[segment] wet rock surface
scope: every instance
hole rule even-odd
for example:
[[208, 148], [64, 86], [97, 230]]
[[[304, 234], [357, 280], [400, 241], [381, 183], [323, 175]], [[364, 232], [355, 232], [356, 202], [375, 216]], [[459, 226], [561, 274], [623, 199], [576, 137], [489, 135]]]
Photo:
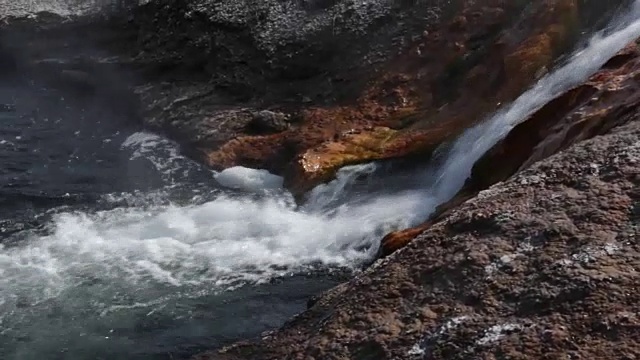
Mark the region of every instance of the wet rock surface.
[[[426, 157], [440, 144], [453, 138], [470, 125], [495, 109], [497, 104], [512, 100], [561, 54], [577, 35], [582, 21], [579, 4], [574, 1], [545, 1], [526, 6], [514, 3], [494, 2], [462, 2], [448, 6], [449, 16], [438, 17], [437, 21], [426, 22], [420, 31], [411, 33], [407, 46], [398, 48], [399, 54], [391, 57], [381, 65], [359, 92], [354, 92], [355, 99], [319, 106], [313, 103], [299, 111], [299, 125], [277, 136], [239, 136], [211, 152], [206, 146], [201, 149], [206, 154], [205, 162], [214, 167], [223, 168], [247, 162], [286, 176], [288, 188], [298, 195], [320, 183], [328, 181], [341, 166], [367, 161], [415, 155]], [[443, 8], [434, 3], [431, 10], [443, 13]], [[274, 158], [273, 148], [279, 150], [275, 153], [288, 156]], [[408, 6], [395, 11], [401, 12], [415, 9]], [[253, 154], [248, 160], [245, 155], [249, 152]]]
[[640, 68], [640, 50], [638, 40], [625, 47], [584, 83], [555, 98], [513, 129], [507, 136], [492, 148], [474, 165], [471, 176], [457, 196], [449, 202], [444, 204], [423, 224], [417, 227], [388, 234], [382, 241], [381, 255], [385, 256], [404, 246], [422, 232], [444, 217], [450, 210], [493, 184], [505, 180], [535, 163], [565, 149], [571, 145], [607, 132], [634, 119], [640, 105], [638, 75]]
[[[180, 141], [189, 154], [218, 170], [238, 165], [263, 168], [286, 177], [286, 186], [299, 197], [315, 185], [330, 180], [341, 166], [374, 160], [412, 156], [427, 158], [436, 146], [452, 139], [504, 103], [512, 100], [543, 73], [579, 39], [581, 32], [601, 26], [626, 0], [603, 3], [589, 0], [546, 0], [532, 3], [501, 1], [351, 1], [191, 1], [155, 0], [111, 17], [64, 18], [42, 13], [37, 19], [6, 19], [2, 36], [14, 52], [22, 54], [19, 62], [33, 64], [32, 69], [55, 85], [73, 87], [83, 94], [105, 89], [111, 94], [126, 94], [115, 100], [129, 106], [139, 99], [138, 110], [146, 127], [163, 132]], [[114, 80], [110, 66], [125, 70], [131, 75]], [[279, 115], [275, 117], [255, 117], [265, 111]], [[69, 60], [70, 48], [76, 56]]]
[[607, 134], [582, 142], [531, 166], [503, 183], [496, 184], [455, 209], [441, 221], [430, 227], [403, 249], [378, 262], [359, 276], [316, 299], [309, 310], [295, 318], [278, 331], [266, 334], [257, 343], [240, 343], [215, 353], [203, 354], [196, 359], [491, 359], [499, 358], [538, 359], [570, 357], [578, 359], [633, 359], [640, 356], [640, 315], [638, 309], [640, 278], [640, 248], [638, 242], [640, 234], [640, 121], [634, 112], [628, 124], [613, 129]]

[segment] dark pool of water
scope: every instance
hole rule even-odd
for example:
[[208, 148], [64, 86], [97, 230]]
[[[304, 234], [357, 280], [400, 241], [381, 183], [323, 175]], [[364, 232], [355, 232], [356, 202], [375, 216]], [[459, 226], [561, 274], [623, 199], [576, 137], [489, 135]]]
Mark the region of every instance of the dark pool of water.
[[[115, 104], [92, 97], [77, 99], [67, 93], [49, 88], [44, 84], [25, 80], [0, 83], [0, 245], [0, 276], [10, 268], [12, 250], [28, 247], [31, 240], [51, 232], [50, 223], [57, 213], [88, 213], [120, 207], [143, 207], [154, 201], [164, 202], [173, 201], [188, 203], [198, 196], [201, 202], [216, 196], [219, 192], [209, 170], [185, 159], [171, 159], [173, 149], [146, 149], [144, 156], [135, 156], [140, 146], [122, 146], [129, 137], [140, 130], [139, 125]], [[242, 286], [235, 290], [219, 292], [185, 286], [176, 287], [174, 296], [164, 300], [158, 305], [137, 303], [135, 291], [130, 286], [120, 291], [117, 284], [101, 284], [89, 279], [80, 279], [88, 286], [76, 286], [41, 301], [20, 298], [20, 292], [0, 291], [0, 310], [5, 303], [13, 303], [0, 318], [0, 359], [178, 359], [237, 340], [255, 337], [265, 330], [277, 327], [293, 315], [303, 310], [309, 297], [337, 284], [340, 276], [316, 274], [300, 275], [282, 277], [268, 284]], [[106, 200], [115, 193], [120, 200]], [[158, 294], [168, 294], [167, 289], [158, 289]], [[19, 281], [6, 285], [20, 287]], [[97, 300], [111, 303], [96, 305]], [[144, 196], [152, 193], [160, 194], [153, 197]], [[170, 164], [168, 169], [157, 165]], [[146, 286], [143, 291], [154, 291]], [[29, 251], [20, 251], [22, 257]]]

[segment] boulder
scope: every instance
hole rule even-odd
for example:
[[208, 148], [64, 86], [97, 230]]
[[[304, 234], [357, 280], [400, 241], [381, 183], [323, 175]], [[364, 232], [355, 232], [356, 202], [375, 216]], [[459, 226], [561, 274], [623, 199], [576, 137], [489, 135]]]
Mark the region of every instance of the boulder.
[[248, 124], [246, 125], [245, 132], [259, 135], [264, 134], [276, 133], [284, 131], [289, 128], [288, 115], [267, 110], [263, 110], [254, 112], [251, 114], [252, 118]]

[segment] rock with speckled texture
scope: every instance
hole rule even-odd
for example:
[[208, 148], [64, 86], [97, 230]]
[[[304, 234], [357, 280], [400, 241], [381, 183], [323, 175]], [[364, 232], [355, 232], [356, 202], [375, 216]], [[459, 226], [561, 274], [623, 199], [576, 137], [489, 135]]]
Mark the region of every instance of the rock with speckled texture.
[[388, 234], [382, 241], [381, 254], [387, 255], [404, 246], [425, 229], [442, 218], [442, 214], [474, 195], [479, 191], [507, 178], [541, 160], [575, 143], [604, 133], [633, 119], [640, 106], [640, 83], [637, 78], [640, 71], [640, 47], [637, 41], [629, 44], [608, 61], [601, 69], [584, 83], [558, 96], [517, 126], [502, 140], [494, 146], [474, 165], [471, 176], [457, 196], [448, 203], [442, 205], [428, 221], [418, 227]]

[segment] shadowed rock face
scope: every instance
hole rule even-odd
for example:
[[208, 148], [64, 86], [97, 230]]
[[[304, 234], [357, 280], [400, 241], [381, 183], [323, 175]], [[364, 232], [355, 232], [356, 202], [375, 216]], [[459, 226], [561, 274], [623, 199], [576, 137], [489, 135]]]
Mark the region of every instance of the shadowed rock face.
[[281, 330], [267, 334], [255, 343], [240, 343], [215, 353], [203, 354], [196, 359], [493, 359], [554, 359], [568, 356], [585, 359], [633, 359], [640, 356], [640, 316], [638, 309], [640, 278], [640, 191], [640, 123], [637, 111], [631, 111], [616, 123], [626, 123], [590, 140], [584, 141], [529, 167], [503, 183], [497, 184], [456, 208], [400, 251], [377, 263], [358, 277], [331, 290], [316, 300], [311, 308], [288, 323]]

